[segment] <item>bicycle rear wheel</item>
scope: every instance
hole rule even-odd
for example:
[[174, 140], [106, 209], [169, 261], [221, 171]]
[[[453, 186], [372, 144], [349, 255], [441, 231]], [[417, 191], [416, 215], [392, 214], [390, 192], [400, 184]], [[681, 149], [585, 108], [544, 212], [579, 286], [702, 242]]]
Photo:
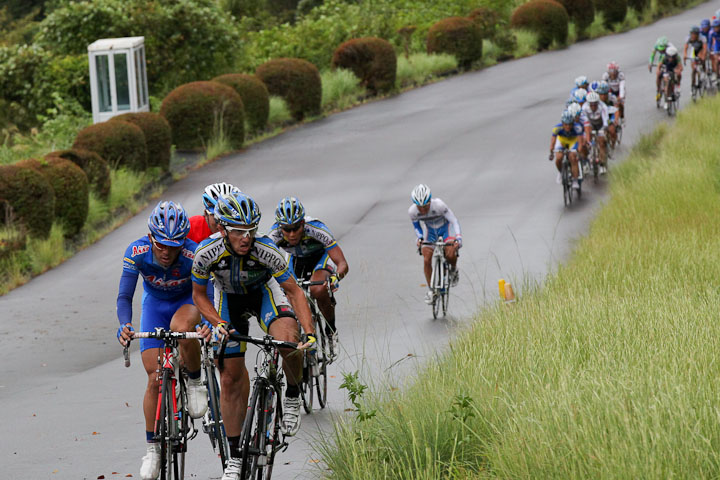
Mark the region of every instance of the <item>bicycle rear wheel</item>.
[[572, 182], [570, 170], [569, 162], [565, 161], [563, 164], [561, 172], [561, 176], [563, 189], [563, 197], [565, 206], [569, 206], [572, 202], [572, 192], [571, 186]]
[[265, 387], [257, 381], [254, 386], [252, 397], [249, 403], [247, 413], [243, 425], [240, 444], [242, 461], [241, 474], [241, 479], [245, 479], [252, 478], [257, 473], [259, 465], [258, 458], [260, 452], [259, 447], [259, 437], [263, 435], [264, 425], [259, 428], [259, 424], [264, 420], [262, 417], [265, 393]]
[[441, 298], [442, 308], [442, 312], [444, 318], [447, 314], [447, 311], [449, 300], [450, 285], [449, 276], [449, 265], [445, 262], [444, 269], [444, 286], [443, 293]]

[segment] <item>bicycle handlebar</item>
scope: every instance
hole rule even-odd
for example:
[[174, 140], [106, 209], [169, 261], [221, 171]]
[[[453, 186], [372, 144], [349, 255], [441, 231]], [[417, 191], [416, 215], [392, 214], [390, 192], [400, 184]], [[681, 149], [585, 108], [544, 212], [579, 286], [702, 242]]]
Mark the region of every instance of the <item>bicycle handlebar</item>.
[[137, 338], [171, 339], [198, 339], [202, 340], [203, 336], [197, 332], [175, 332], [159, 328], [152, 332], [133, 332], [132, 336], [123, 349], [124, 364], [127, 369], [131, 364], [129, 354], [129, 347], [132, 339]]
[[300, 282], [299, 282], [301, 286], [313, 286], [324, 285], [328, 282], [326, 281], [302, 281]]
[[296, 349], [298, 348], [298, 343], [276, 340], [272, 336], [268, 335], [261, 337], [254, 337], [228, 332], [227, 338], [242, 342], [251, 343], [260, 346], [264, 346], [268, 347], [272, 345], [278, 347]]

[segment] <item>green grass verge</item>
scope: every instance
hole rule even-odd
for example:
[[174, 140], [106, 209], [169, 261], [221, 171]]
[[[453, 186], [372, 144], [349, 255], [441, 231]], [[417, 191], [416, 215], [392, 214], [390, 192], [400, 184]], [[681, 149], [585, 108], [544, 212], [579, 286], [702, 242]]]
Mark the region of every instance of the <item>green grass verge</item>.
[[599, 214], [567, 265], [559, 267], [538, 290], [525, 293], [514, 306], [500, 305], [483, 312], [438, 360], [426, 363], [411, 386], [397, 392], [378, 390], [367, 399], [365, 410], [377, 412], [370, 420], [342, 419], [321, 452], [333, 478], [361, 479], [452, 478], [717, 478], [720, 474], [720, 338], [718, 274], [720, 267], [720, 157], [716, 126], [720, 118], [720, 96], [680, 112], [676, 122], [643, 140], [626, 161], [611, 170], [611, 199]]
[[447, 74], [457, 70], [457, 61], [454, 56], [446, 54], [433, 54], [415, 53], [406, 58], [402, 55], [398, 56], [397, 67], [396, 86], [400, 88], [416, 85], [421, 85], [440, 75]]

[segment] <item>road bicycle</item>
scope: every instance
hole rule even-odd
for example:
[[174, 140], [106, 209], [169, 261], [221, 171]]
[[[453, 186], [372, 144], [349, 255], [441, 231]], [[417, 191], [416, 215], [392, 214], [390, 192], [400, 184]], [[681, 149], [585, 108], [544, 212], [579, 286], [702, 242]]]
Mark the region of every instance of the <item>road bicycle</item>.
[[229, 332], [221, 343], [218, 362], [221, 369], [225, 347], [228, 339], [257, 345], [259, 348], [254, 369], [256, 375], [252, 382], [252, 393], [243, 425], [240, 441], [240, 450], [242, 463], [240, 479], [266, 480], [271, 478], [276, 453], [287, 448], [288, 444], [281, 431], [280, 424], [282, 420], [282, 394], [284, 383], [284, 376], [279, 365], [279, 348], [297, 349], [298, 343], [279, 341], [268, 335], [261, 337], [252, 337]]
[[451, 284], [450, 273], [450, 265], [445, 256], [445, 247], [457, 245], [454, 241], [446, 242], [443, 238], [439, 237], [435, 242], [421, 242], [422, 246], [434, 246], [431, 262], [432, 262], [432, 271], [429, 288], [433, 293], [432, 308], [433, 318], [437, 319], [441, 306], [443, 317], [447, 314]]
[[[187, 449], [187, 442], [195, 437], [198, 432], [195, 428], [187, 409], [187, 384], [179, 361], [178, 346], [180, 340], [191, 339], [203, 339], [198, 332], [175, 332], [156, 327], [154, 332], [135, 332], [132, 338], [152, 338], [164, 341], [164, 347], [158, 358], [158, 377], [160, 383], [154, 430], [154, 438], [161, 446], [161, 465], [160, 480], [183, 480], [185, 471], [185, 456]], [[125, 367], [130, 367], [129, 342], [124, 348]]]
[[229, 456], [229, 446], [222, 418], [220, 403], [220, 386], [219, 371], [215, 365], [214, 351], [211, 344], [203, 342], [202, 350], [201, 365], [203, 381], [207, 388], [208, 396], [208, 408], [202, 420], [202, 427], [204, 432], [208, 435], [213, 449], [218, 455], [221, 461], [223, 471], [226, 467]]
[[612, 152], [613, 155], [617, 147], [621, 144], [623, 132], [624, 119], [619, 117], [619, 108], [616, 106], [609, 106], [608, 111], [609, 115], [615, 115], [615, 138], [614, 142], [610, 142], [608, 138], [608, 146], [609, 144], [608, 152]]
[[691, 57], [693, 64], [693, 69], [691, 79], [691, 96], [693, 101], [696, 102], [698, 98], [702, 98], [704, 97], [707, 85], [707, 77], [704, 68], [704, 61], [694, 55], [694, 50], [693, 48]]
[[[668, 116], [674, 116], [679, 108], [679, 102], [680, 92], [676, 90], [676, 76], [674, 71], [668, 71], [664, 69], [661, 80], [661, 98], [664, 102], [664, 108], [666, 109]], [[658, 104], [661, 102], [658, 99]]]
[[[573, 190], [572, 186], [573, 180], [571, 164], [569, 157], [570, 151], [565, 147], [562, 152], [563, 156], [561, 164], [561, 168], [560, 172], [561, 176], [561, 184], [563, 188], [563, 195], [564, 205], [567, 207], [571, 205], [573, 200]], [[580, 188], [577, 189], [577, 194], [578, 200], [581, 196], [581, 191], [583, 175], [583, 170], [579, 165], [579, 174], [578, 181]], [[554, 153], [551, 153], [549, 158], [550, 162], [554, 160]]]
[[594, 182], [597, 183], [599, 175], [600, 151], [599, 146], [597, 142], [598, 132], [597, 130], [593, 129], [591, 133], [590, 152], [589, 158], [594, 177]]
[[332, 363], [337, 357], [335, 350], [337, 346], [331, 345], [326, 333], [327, 322], [316, 301], [310, 294], [310, 287], [323, 285], [327, 287], [331, 302], [335, 301], [331, 286], [329, 281], [300, 281], [300, 285], [304, 292], [310, 308], [315, 328], [317, 344], [315, 353], [305, 349], [303, 363], [303, 382], [301, 388], [304, 408], [307, 414], [312, 412], [314, 395], [317, 394], [317, 401], [321, 409], [325, 407], [327, 399], [327, 366]]

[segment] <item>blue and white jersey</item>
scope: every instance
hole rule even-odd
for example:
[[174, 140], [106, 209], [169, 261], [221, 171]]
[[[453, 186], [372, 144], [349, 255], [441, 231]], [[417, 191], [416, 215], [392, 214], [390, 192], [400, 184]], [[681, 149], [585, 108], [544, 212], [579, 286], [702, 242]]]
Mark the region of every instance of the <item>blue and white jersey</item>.
[[430, 202], [430, 208], [427, 214], [421, 214], [417, 205], [414, 204], [410, 207], [408, 212], [417, 236], [419, 239], [428, 238], [428, 232], [444, 230], [445, 231], [449, 225], [452, 225], [455, 235], [461, 235], [461, 229], [458, 221], [451, 209], [439, 198], [432, 198]]
[[277, 245], [294, 257], [306, 257], [315, 256], [322, 252], [326, 252], [336, 247], [337, 243], [329, 228], [320, 220], [306, 216], [304, 219], [304, 228], [303, 237], [297, 245], [291, 246], [284, 238], [281, 230], [281, 226], [277, 223], [273, 224], [268, 235]]

